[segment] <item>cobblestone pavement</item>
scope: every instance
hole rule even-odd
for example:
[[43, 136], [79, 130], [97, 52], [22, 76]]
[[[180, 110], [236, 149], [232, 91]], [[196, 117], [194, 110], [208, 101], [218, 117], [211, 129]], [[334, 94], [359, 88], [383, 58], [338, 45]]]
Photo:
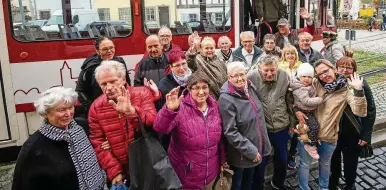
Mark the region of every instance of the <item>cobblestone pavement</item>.
[[376, 118], [378, 121], [386, 119], [386, 82], [382, 82], [377, 84], [371, 86], [371, 88], [373, 93], [374, 99], [376, 106]]
[[[366, 30], [356, 30], [356, 39], [355, 41], [351, 41], [351, 47], [350, 49], [366, 51], [377, 53], [381, 53], [386, 54], [386, 31], [382, 31], [376, 30], [372, 32], [370, 32]], [[345, 35], [346, 29], [343, 29], [338, 32], [338, 40], [347, 47], [349, 47], [349, 41], [345, 40]]]

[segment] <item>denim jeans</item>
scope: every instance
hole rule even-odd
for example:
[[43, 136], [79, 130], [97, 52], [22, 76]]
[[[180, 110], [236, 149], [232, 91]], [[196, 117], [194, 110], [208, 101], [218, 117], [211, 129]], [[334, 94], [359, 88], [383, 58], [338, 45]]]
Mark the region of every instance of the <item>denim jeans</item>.
[[[321, 190], [328, 190], [330, 170], [330, 166], [331, 158], [336, 147], [337, 143], [332, 143], [321, 141], [321, 144], [317, 147], [319, 156], [320, 156], [319, 161], [319, 185]], [[299, 186], [301, 190], [306, 190], [310, 189], [308, 185], [309, 174], [312, 160], [312, 158], [305, 149], [304, 147], [304, 143], [299, 141], [298, 148], [300, 155], [298, 174], [299, 180]]]
[[[269, 139], [274, 150], [274, 156], [273, 160], [274, 168], [274, 175], [273, 173], [272, 181], [276, 187], [281, 188], [285, 188], [284, 184], [287, 174], [287, 151], [288, 153], [287, 147], [290, 136], [289, 133], [288, 128], [287, 128], [280, 131], [274, 133], [270, 132], [268, 132]], [[267, 164], [266, 162], [263, 164]]]
[[234, 172], [234, 174], [232, 177], [232, 190], [252, 190], [252, 187], [255, 169], [257, 166], [250, 168], [241, 168], [233, 167], [233, 166], [231, 167]]

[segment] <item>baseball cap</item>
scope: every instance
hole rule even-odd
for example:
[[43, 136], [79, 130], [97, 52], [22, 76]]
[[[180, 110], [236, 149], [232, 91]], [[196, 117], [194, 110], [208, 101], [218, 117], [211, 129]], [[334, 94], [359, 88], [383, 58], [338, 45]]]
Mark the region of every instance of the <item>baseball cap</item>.
[[290, 24], [289, 22], [286, 18], [283, 18], [279, 19], [277, 26], [281, 25], [285, 25]]

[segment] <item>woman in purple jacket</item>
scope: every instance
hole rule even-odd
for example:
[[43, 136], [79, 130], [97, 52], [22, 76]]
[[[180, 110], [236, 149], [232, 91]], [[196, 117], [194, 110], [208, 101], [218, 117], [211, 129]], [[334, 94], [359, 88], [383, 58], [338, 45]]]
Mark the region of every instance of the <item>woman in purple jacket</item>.
[[184, 91], [182, 96], [178, 97], [179, 87], [173, 89], [170, 93], [166, 95], [166, 103], [157, 115], [154, 125], [154, 130], [160, 133], [167, 134], [171, 133], [171, 140], [169, 145], [168, 154], [172, 164], [182, 184], [182, 189], [200, 189], [211, 190], [213, 186], [214, 182], [220, 171], [221, 166], [225, 163], [225, 158], [224, 147], [221, 141], [221, 135], [222, 131], [221, 124], [221, 120], [217, 103], [212, 96], [209, 95], [209, 80], [205, 77], [206, 75], [198, 71], [192, 74], [187, 83], [188, 91]]

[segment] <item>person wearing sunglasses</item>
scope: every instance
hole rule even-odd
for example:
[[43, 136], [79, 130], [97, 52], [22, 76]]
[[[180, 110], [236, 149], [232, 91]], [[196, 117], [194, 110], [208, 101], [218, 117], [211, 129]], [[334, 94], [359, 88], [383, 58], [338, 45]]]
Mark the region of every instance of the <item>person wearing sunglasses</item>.
[[121, 57], [115, 56], [115, 45], [110, 37], [101, 36], [95, 40], [94, 44], [96, 53], [88, 57], [82, 64], [77, 83], [75, 90], [79, 95], [78, 100], [82, 106], [77, 107], [75, 113], [75, 118], [79, 124], [80, 124], [84, 127], [87, 134], [88, 134], [88, 130], [87, 119], [88, 111], [93, 101], [101, 95], [102, 91], [97, 82], [95, 78], [94, 72], [97, 67], [104, 61], [113, 60], [123, 64], [125, 68], [126, 72], [126, 82], [130, 85], [131, 82], [124, 59]]
[[[324, 102], [316, 108], [315, 113], [316, 118], [319, 124], [318, 141], [319, 139], [318, 151], [319, 157], [319, 185], [321, 190], [325, 190], [329, 189], [330, 166], [333, 153], [337, 145], [338, 138], [338, 134], [340, 127], [340, 120], [347, 105], [349, 105], [353, 114], [360, 117], [365, 117], [367, 114], [367, 103], [363, 89], [363, 80], [358, 74], [354, 73], [347, 80], [342, 74], [338, 73], [334, 65], [325, 59], [320, 59], [314, 63], [316, 77], [313, 81], [313, 85], [316, 89], [317, 97], [323, 97]], [[304, 143], [301, 141], [298, 145], [298, 150], [300, 154], [298, 174], [299, 180], [299, 186], [301, 190], [309, 190], [309, 172], [313, 158], [307, 153], [304, 147]], [[299, 121], [299, 125], [305, 124], [307, 117], [295, 107], [296, 112], [296, 116]]]
[[[341, 154], [343, 153], [343, 157], [345, 185], [344, 190], [350, 190], [355, 189], [355, 181], [357, 174], [358, 160], [361, 147], [371, 143], [372, 130], [375, 122], [376, 114], [376, 108], [372, 92], [368, 84], [363, 79], [363, 88], [367, 103], [367, 117], [357, 117], [351, 118], [353, 115], [344, 113], [340, 122], [341, 124], [336, 148], [331, 159], [331, 173], [329, 187], [330, 190], [336, 190], [341, 176], [342, 164], [342, 158]], [[343, 57], [338, 60], [336, 65], [338, 73], [342, 74], [347, 79], [357, 71], [357, 64], [355, 60], [349, 57]], [[354, 120], [359, 122], [361, 130], [358, 130]]]
[[335, 65], [337, 61], [345, 55], [345, 47], [340, 43], [339, 43], [337, 38], [338, 34], [334, 32], [328, 31], [324, 31], [323, 34], [323, 42], [325, 46], [324, 57], [324, 58], [328, 60], [333, 64]]

